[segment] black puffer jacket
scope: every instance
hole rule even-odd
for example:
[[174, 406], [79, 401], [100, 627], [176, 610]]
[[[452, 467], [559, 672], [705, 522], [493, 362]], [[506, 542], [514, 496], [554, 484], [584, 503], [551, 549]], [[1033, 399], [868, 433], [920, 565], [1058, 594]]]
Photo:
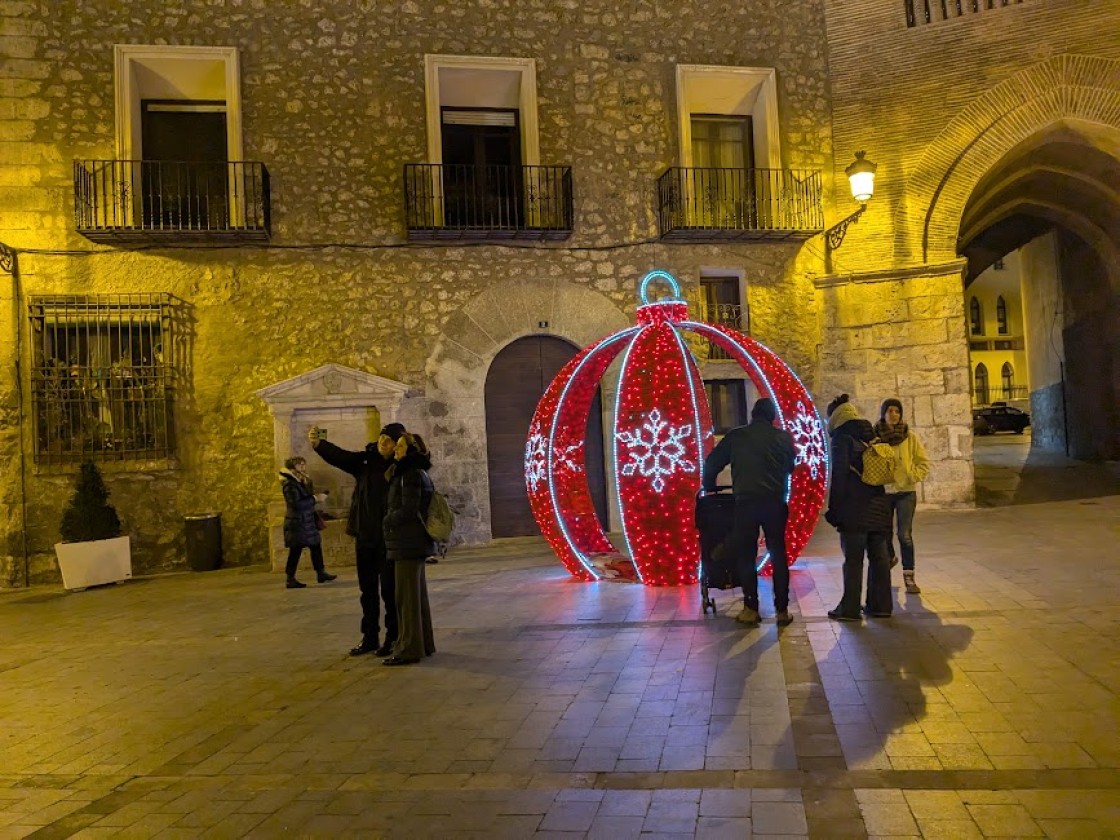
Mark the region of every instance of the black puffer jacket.
[[292, 472], [282, 471], [280, 475], [286, 507], [283, 531], [285, 548], [294, 546], [309, 547], [318, 546], [321, 541], [315, 518], [315, 501], [313, 484], [308, 477], [303, 482]]
[[882, 487], [865, 484], [860, 477], [863, 465], [863, 453], [874, 436], [874, 430], [870, 422], [864, 419], [853, 419], [844, 423], [831, 432], [831, 480], [828, 509], [825, 515], [826, 521], [841, 531], [854, 532], [889, 532], [891, 509]]
[[364, 542], [379, 540], [382, 536], [382, 524], [385, 516], [388, 484], [385, 474], [393, 459], [383, 457], [377, 450], [376, 444], [370, 442], [362, 452], [354, 452], [343, 449], [325, 440], [320, 440], [314, 450], [325, 462], [342, 470], [355, 477], [356, 485], [351, 501], [346, 533]]
[[384, 522], [384, 531], [388, 560], [421, 560], [436, 553], [436, 546], [424, 528], [423, 519], [431, 500], [432, 484], [425, 471], [431, 467], [430, 457], [412, 452], [396, 464], [389, 484], [388, 507]]

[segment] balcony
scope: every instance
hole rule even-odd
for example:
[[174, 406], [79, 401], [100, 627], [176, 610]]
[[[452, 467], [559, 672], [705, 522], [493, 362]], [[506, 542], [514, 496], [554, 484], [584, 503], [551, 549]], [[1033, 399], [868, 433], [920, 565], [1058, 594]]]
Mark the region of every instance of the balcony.
[[200, 162], [117, 160], [79, 160], [74, 162], [75, 225], [78, 232], [95, 242], [123, 244], [162, 242], [243, 242], [268, 241], [270, 228], [270, 191], [268, 171], [261, 162]]
[[658, 219], [661, 239], [669, 241], [714, 242], [762, 240], [806, 239], [824, 230], [821, 172], [812, 170], [688, 168], [672, 167], [658, 178]]
[[573, 225], [573, 194], [571, 168], [566, 166], [483, 166], [428, 164], [406, 164], [404, 174], [405, 207], [408, 239], [412, 241], [450, 240], [504, 240], [519, 239], [562, 240], [571, 236]]
[[[744, 312], [744, 308], [738, 304], [709, 304], [702, 307], [701, 312], [701, 319], [704, 323], [727, 327], [749, 334], [749, 324]], [[728, 360], [733, 358], [727, 351], [713, 342], [706, 342], [708, 350], [707, 360], [711, 361], [720, 360]]]

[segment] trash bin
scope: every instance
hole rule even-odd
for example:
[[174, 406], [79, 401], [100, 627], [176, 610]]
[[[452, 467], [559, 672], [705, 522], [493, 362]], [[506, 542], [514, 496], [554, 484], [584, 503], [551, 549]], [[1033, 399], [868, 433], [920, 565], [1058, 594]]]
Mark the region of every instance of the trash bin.
[[221, 527], [221, 513], [202, 513], [185, 516], [186, 554], [190, 567], [195, 571], [206, 571], [218, 569], [222, 562]]

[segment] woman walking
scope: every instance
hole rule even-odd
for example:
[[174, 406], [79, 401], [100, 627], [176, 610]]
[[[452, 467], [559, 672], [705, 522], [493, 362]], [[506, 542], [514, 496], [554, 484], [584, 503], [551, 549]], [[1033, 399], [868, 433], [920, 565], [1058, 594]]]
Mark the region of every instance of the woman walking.
[[425, 558], [435, 553], [436, 546], [424, 527], [423, 518], [432, 497], [433, 485], [426, 471], [432, 465], [428, 449], [421, 436], [404, 432], [396, 442], [395, 461], [385, 474], [389, 482], [387, 510], [384, 522], [384, 533], [388, 559], [395, 565], [398, 636], [392, 654], [383, 664], [393, 666], [413, 664], [436, 651], [426, 584]]
[[874, 434], [871, 422], [860, 417], [846, 393], [829, 404], [827, 411], [831, 438], [832, 473], [828, 509], [824, 518], [839, 531], [844, 560], [843, 567], [843, 595], [837, 607], [827, 613], [830, 618], [843, 621], [860, 621], [864, 555], [868, 559], [866, 614], [879, 618], [891, 617], [892, 609], [887, 542], [890, 525], [890, 512], [882, 487], [869, 485], [862, 481], [863, 457]]
[[306, 461], [301, 456], [285, 460], [285, 469], [280, 472], [282, 490], [286, 505], [285, 517], [283, 526], [284, 544], [289, 550], [286, 566], [286, 587], [290, 589], [304, 588], [306, 584], [298, 581], [295, 575], [303, 548], [308, 547], [319, 584], [335, 580], [337, 576], [326, 572], [324, 563], [315, 507], [316, 503], [325, 500], [327, 493], [315, 494], [312, 479], [305, 473]]
[[[890, 506], [892, 523], [897, 533], [902, 562], [905, 591], [911, 595], [922, 592], [915, 581], [915, 555], [912, 530], [916, 506], [916, 485], [925, 479], [929, 471], [930, 461], [918, 437], [903, 420], [903, 409], [900, 400], [890, 397], [882, 403], [879, 422], [875, 426], [875, 435], [882, 441], [891, 445], [895, 451], [895, 472], [891, 482], [886, 488], [886, 497]], [[893, 534], [887, 536], [891, 569], [897, 564]]]

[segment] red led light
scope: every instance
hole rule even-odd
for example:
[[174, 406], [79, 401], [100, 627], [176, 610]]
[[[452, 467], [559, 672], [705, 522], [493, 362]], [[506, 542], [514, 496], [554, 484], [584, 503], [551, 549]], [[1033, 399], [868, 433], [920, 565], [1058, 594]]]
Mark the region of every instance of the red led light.
[[584, 466], [584, 444], [588, 413], [600, 380], [609, 365], [624, 351], [610, 450], [617, 480], [619, 513], [629, 553], [642, 582], [651, 585], [690, 584], [697, 580], [700, 555], [693, 517], [703, 460], [713, 446], [712, 421], [697, 364], [681, 335], [681, 330], [694, 331], [723, 349], [740, 364], [760, 393], [775, 399], [781, 425], [793, 434], [798, 455], [790, 487], [787, 550], [791, 565], [807, 543], [824, 501], [827, 484], [828, 456], [825, 429], [806, 389], [790, 368], [775, 354], [738, 330], [690, 321], [683, 300], [645, 302], [645, 289], [653, 278], [667, 280], [679, 296], [676, 280], [664, 272], [652, 272], [643, 280], [636, 327], [623, 330], [583, 350], [560, 371], [538, 404], [526, 443], [526, 484], [531, 507], [543, 535], [571, 574], [586, 581], [599, 577], [591, 561], [595, 555], [614, 551], [594, 512]]

